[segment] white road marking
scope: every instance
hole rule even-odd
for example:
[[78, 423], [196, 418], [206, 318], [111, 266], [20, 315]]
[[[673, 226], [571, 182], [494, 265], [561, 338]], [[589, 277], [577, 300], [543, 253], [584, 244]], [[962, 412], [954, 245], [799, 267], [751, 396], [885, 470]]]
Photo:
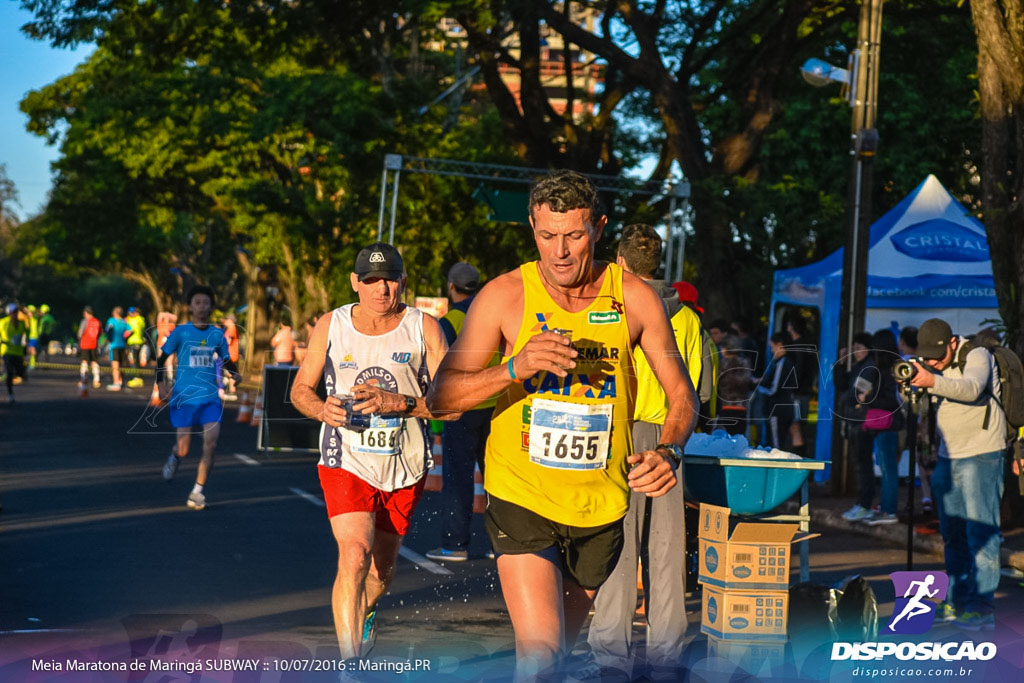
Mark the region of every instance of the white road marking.
[[453, 575], [453, 572], [419, 554], [403, 546], [399, 550], [399, 555], [416, 564], [422, 568], [432, 573], [439, 575]]
[[[399, 551], [399, 555], [419, 566], [429, 572], [439, 575], [453, 575], [453, 572], [417, 553], [403, 546]], [[311, 503], [319, 507], [325, 507], [325, 502], [321, 499], [301, 489], [294, 487], [290, 487], [290, 491]]]
[[322, 499], [296, 487], [290, 487], [289, 490], [309, 502], [319, 507], [325, 507], [325, 503]]
[[259, 466], [260, 464], [258, 461], [244, 454], [238, 453], [233, 453], [234, 457], [239, 460], [245, 464], [252, 466]]

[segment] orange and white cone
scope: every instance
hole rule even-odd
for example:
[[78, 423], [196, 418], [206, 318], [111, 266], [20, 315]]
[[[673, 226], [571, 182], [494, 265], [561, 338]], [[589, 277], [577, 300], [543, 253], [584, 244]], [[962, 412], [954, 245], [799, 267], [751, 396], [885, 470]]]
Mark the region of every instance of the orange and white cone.
[[261, 393], [257, 398], [254, 406], [252, 412], [250, 423], [252, 427], [259, 427], [263, 418], [263, 397]]
[[154, 383], [153, 389], [149, 401], [149, 406], [160, 406], [161, 402], [158, 384]]
[[236, 423], [250, 423], [252, 418], [252, 408], [247, 393], [243, 393], [241, 402], [236, 419]]
[[483, 477], [478, 465], [476, 465], [474, 475], [474, 494], [472, 511], [476, 514], [483, 514], [486, 510], [486, 496], [484, 488]]
[[432, 459], [433, 465], [428, 472], [424, 489], [425, 491], [438, 492], [442, 491], [443, 483], [442, 450], [441, 435], [437, 434], [433, 436], [432, 453]]

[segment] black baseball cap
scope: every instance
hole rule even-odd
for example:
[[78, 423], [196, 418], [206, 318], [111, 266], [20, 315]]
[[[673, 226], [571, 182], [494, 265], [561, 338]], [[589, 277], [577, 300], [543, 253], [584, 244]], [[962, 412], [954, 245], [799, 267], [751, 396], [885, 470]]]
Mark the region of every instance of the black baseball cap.
[[479, 273], [475, 267], [468, 263], [464, 262], [459, 262], [452, 266], [448, 273], [448, 282], [455, 286], [458, 290], [468, 293], [475, 293], [480, 287], [480, 278]]
[[939, 360], [944, 358], [950, 341], [953, 336], [951, 328], [945, 320], [933, 318], [924, 322], [918, 330], [918, 337], [917, 356], [931, 360]]
[[354, 271], [360, 282], [376, 277], [391, 280], [400, 280], [405, 273], [403, 260], [396, 248], [387, 243], [377, 242], [362, 249], [357, 256]]

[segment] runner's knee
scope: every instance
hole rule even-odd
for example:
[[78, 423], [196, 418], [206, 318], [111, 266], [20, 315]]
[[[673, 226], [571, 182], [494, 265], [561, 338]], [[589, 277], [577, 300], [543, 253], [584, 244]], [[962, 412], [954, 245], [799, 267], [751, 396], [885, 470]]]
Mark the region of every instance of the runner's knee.
[[339, 575], [348, 576], [363, 574], [370, 568], [371, 553], [369, 546], [364, 543], [353, 541], [340, 541], [338, 551], [338, 569]]

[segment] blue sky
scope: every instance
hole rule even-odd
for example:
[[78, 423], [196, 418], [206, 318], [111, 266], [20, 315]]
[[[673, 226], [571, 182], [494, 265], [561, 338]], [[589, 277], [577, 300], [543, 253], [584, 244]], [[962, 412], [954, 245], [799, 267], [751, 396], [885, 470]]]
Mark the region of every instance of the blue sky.
[[27, 92], [40, 88], [73, 71], [76, 65], [87, 57], [93, 47], [86, 45], [73, 50], [54, 50], [45, 42], [30, 40], [20, 31], [20, 27], [30, 20], [33, 15], [22, 10], [16, 0], [0, 0], [0, 132], [0, 162], [6, 165], [7, 175], [15, 184], [19, 194], [20, 206], [14, 208], [22, 220], [35, 214], [42, 208], [51, 185], [50, 163], [58, 156], [58, 148], [46, 146], [44, 139], [26, 132], [27, 117], [19, 110], [19, 102]]

